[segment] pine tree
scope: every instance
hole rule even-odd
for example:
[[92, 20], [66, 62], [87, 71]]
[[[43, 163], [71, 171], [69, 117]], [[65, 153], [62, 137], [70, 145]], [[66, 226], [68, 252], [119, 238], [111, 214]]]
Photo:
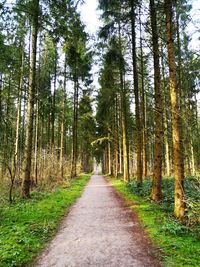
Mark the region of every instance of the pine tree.
[[169, 76], [170, 95], [171, 99], [172, 119], [173, 144], [174, 158], [175, 180], [175, 188], [174, 197], [175, 201], [174, 208], [174, 213], [177, 218], [183, 218], [185, 214], [184, 188], [183, 186], [184, 174], [184, 166], [182, 146], [181, 127], [180, 111], [179, 102], [180, 95], [178, 90], [178, 86], [176, 72], [176, 66], [174, 52], [173, 30], [172, 13], [172, 2], [172, 0], [165, 1], [166, 27], [167, 43], [168, 52], [169, 68], [169, 72], [170, 78]]
[[154, 166], [153, 181], [151, 194], [151, 198], [155, 201], [159, 201], [161, 198], [162, 193], [161, 190], [162, 168], [162, 107], [163, 103], [162, 99], [161, 84], [160, 65], [159, 60], [158, 34], [157, 25], [157, 19], [156, 8], [154, 0], [150, 0], [150, 13], [151, 17], [152, 39], [153, 47], [154, 69], [154, 79], [155, 101], [155, 139], [154, 162]]
[[34, 0], [31, 2], [32, 6], [32, 10], [33, 10], [31, 22], [32, 30], [32, 41], [31, 62], [30, 69], [28, 99], [27, 115], [26, 126], [26, 139], [25, 148], [24, 169], [24, 175], [22, 187], [22, 198], [26, 198], [30, 196], [31, 174], [32, 153], [33, 131], [34, 109], [35, 96], [36, 74], [36, 64], [37, 44], [39, 16], [39, 0]]

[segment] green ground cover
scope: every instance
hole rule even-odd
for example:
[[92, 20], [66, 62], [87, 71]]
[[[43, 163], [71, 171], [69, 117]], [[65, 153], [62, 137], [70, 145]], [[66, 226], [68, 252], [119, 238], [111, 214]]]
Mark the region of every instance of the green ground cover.
[[117, 190], [127, 201], [130, 206], [137, 214], [143, 226], [155, 244], [159, 249], [161, 259], [166, 267], [196, 266], [200, 266], [200, 226], [197, 220], [200, 214], [199, 213], [200, 197], [198, 185], [192, 178], [188, 178], [185, 183], [186, 199], [188, 204], [187, 219], [183, 224], [173, 218], [173, 179], [164, 179], [163, 184], [163, 201], [158, 204], [152, 203], [149, 198], [151, 185], [150, 179], [145, 180], [144, 182], [142, 191], [138, 194], [136, 185], [133, 180], [129, 185], [125, 185], [122, 181], [115, 179], [111, 179], [111, 183]]
[[84, 175], [72, 181], [70, 186], [66, 188], [59, 187], [54, 190], [54, 192], [32, 192], [30, 200], [17, 200], [15, 204], [10, 205], [6, 204], [0, 207], [0, 267], [28, 266], [29, 263], [34, 259], [37, 254], [44, 246], [46, 242], [50, 240], [58, 227], [60, 221], [67, 212], [69, 208], [81, 194], [83, 189], [91, 175]]

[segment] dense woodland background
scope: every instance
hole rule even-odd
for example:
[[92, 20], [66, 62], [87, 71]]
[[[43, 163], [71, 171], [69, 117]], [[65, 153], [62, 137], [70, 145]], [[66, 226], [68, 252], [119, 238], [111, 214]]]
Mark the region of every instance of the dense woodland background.
[[[10, 203], [21, 195], [22, 198], [28, 198], [32, 190], [50, 188], [54, 185], [74, 178], [81, 172], [91, 172], [95, 161], [101, 164], [103, 173], [123, 179], [128, 184], [134, 177], [136, 192], [140, 194], [146, 181], [150, 181], [149, 196], [154, 201], [160, 201], [164, 196], [162, 189], [162, 177], [169, 177], [174, 185], [174, 213], [177, 218], [183, 218], [193, 209], [194, 222], [199, 222], [199, 197], [192, 202], [185, 194], [184, 181], [191, 186], [189, 191], [194, 190], [197, 196], [200, 191], [199, 171], [200, 167], [200, 135], [198, 101], [200, 85], [200, 47], [191, 48], [191, 37], [187, 27], [191, 20], [190, 11], [192, 7], [190, 1], [180, 0], [173, 1], [99, 0], [99, 8], [103, 25], [94, 44], [92, 37], [88, 35], [77, 8], [83, 1], [63, 0], [56, 1], [50, 0], [18, 1], [1, 1], [0, 8], [0, 128], [0, 202], [5, 203], [9, 197]], [[91, 69], [93, 64], [99, 64], [99, 89], [94, 87]]]

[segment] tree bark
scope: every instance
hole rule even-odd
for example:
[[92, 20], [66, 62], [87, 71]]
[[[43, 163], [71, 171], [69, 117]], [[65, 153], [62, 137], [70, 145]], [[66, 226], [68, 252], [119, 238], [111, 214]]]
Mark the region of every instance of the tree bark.
[[23, 83], [24, 65], [24, 43], [21, 48], [21, 64], [20, 77], [18, 93], [18, 97], [17, 112], [16, 128], [15, 141], [14, 159], [13, 166], [13, 170], [15, 173], [15, 175], [17, 175], [19, 168], [18, 170], [18, 166], [19, 146], [20, 129], [21, 117], [21, 105], [22, 97]]
[[[168, 88], [166, 83], [165, 72], [165, 67], [163, 55], [164, 56], [163, 51], [162, 50], [162, 55], [161, 59], [162, 65], [162, 72], [163, 90], [163, 95], [164, 93], [163, 102], [163, 114], [164, 132], [164, 138], [165, 156], [165, 174], [169, 177], [171, 173], [170, 154], [169, 137], [168, 130], [169, 132], [168, 113], [168, 101], [167, 101], [169, 93]], [[163, 44], [160, 45], [163, 46]]]
[[140, 12], [140, 55], [141, 59], [140, 63], [141, 71], [141, 102], [142, 120], [142, 153], [143, 169], [143, 173], [144, 177], [147, 177], [148, 164], [147, 157], [147, 142], [146, 123], [146, 98], [144, 82], [144, 61], [143, 50], [142, 31], [141, 13], [141, 9]]
[[64, 73], [63, 93], [62, 103], [61, 118], [61, 128], [60, 145], [60, 169], [61, 177], [63, 180], [64, 173], [63, 164], [64, 150], [64, 146], [65, 128], [65, 113], [66, 95], [66, 77], [67, 59], [67, 55], [65, 55]]
[[190, 146], [190, 148], [191, 152], [190, 150], [191, 156], [191, 172], [192, 176], [195, 176], [196, 174], [195, 165], [194, 150], [193, 143], [191, 139]]
[[77, 136], [78, 118], [78, 94], [79, 96], [78, 89], [78, 83], [77, 78], [75, 78], [74, 83], [74, 99], [73, 114], [73, 118], [72, 135], [72, 155], [71, 172], [71, 178], [75, 178], [77, 175], [77, 144]]
[[121, 98], [122, 117], [122, 136], [123, 154], [123, 175], [125, 183], [130, 181], [129, 166], [129, 155], [128, 151], [127, 136], [127, 131], [126, 114], [126, 99], [124, 93], [125, 92], [122, 92], [121, 96], [122, 100]]
[[36, 101], [36, 105], [35, 122], [35, 137], [34, 154], [34, 173], [35, 183], [37, 186], [38, 180], [38, 157], [37, 159], [38, 151], [38, 139], [39, 123], [39, 109], [38, 98]]
[[115, 111], [114, 128], [114, 175], [117, 179], [119, 168], [119, 139], [118, 122], [119, 117], [118, 102], [118, 98], [116, 93], [115, 102]]
[[157, 17], [155, 4], [154, 0], [150, 0], [150, 12], [151, 20], [152, 36], [153, 48], [154, 70], [154, 79], [155, 101], [155, 136], [154, 159], [154, 165], [153, 178], [151, 196], [152, 200], [157, 201], [161, 200], [162, 194], [162, 190], [161, 186], [162, 178], [162, 135], [163, 137], [162, 128], [162, 103], [161, 80], [160, 70], [159, 57], [159, 51], [157, 25]]
[[21, 195], [24, 199], [30, 197], [31, 174], [32, 153], [33, 129], [34, 112], [35, 90], [36, 65], [37, 43], [38, 30], [39, 8], [39, 0], [34, 0], [32, 1], [33, 7], [33, 15], [31, 23], [32, 29], [32, 45], [31, 60], [29, 78], [29, 89], [27, 113], [26, 124], [26, 136], [25, 147], [24, 168], [24, 174], [22, 186]]
[[110, 133], [108, 133], [108, 170], [109, 170], [108, 174], [111, 175], [112, 175], [112, 159], [111, 146]]
[[[0, 73], [0, 117], [1, 119], [3, 115], [2, 100], [2, 96], [3, 82], [3, 75], [4, 74]], [[1, 129], [1, 123], [2, 119], [0, 122], [0, 131]]]
[[124, 68], [122, 60], [123, 55], [122, 54], [122, 50], [121, 31], [121, 26], [119, 22], [118, 27], [119, 46], [121, 57], [120, 56], [119, 69], [120, 89], [120, 90], [121, 118], [122, 139], [123, 155], [123, 174], [124, 180], [127, 184], [130, 180], [129, 165], [129, 155], [128, 146], [127, 127], [127, 102], [126, 95], [127, 95], [125, 86], [124, 81]]
[[174, 51], [174, 47], [172, 19], [172, 0], [165, 0], [166, 27], [167, 46], [168, 52], [169, 69], [170, 95], [171, 100], [172, 118], [172, 122], [173, 144], [174, 159], [175, 179], [175, 186], [174, 201], [175, 199], [174, 208], [174, 213], [177, 218], [181, 219], [184, 217], [185, 213], [184, 189], [183, 185], [184, 177], [184, 164], [182, 147], [181, 128], [180, 110], [179, 103], [179, 94], [176, 73], [176, 67]]
[[131, 6], [131, 19], [132, 39], [132, 54], [133, 74], [134, 85], [135, 105], [136, 125], [136, 148], [137, 162], [136, 179], [138, 188], [140, 188], [142, 184], [142, 176], [143, 172], [142, 159], [142, 131], [140, 113], [140, 106], [139, 93], [138, 78], [137, 63], [136, 42], [136, 29], [135, 21], [136, 17], [135, 10], [135, 2], [134, 0], [130, 0]]
[[57, 44], [55, 40], [55, 54], [54, 71], [54, 88], [52, 102], [52, 106], [51, 123], [51, 148], [53, 148], [55, 144], [55, 102], [56, 90], [57, 74]]

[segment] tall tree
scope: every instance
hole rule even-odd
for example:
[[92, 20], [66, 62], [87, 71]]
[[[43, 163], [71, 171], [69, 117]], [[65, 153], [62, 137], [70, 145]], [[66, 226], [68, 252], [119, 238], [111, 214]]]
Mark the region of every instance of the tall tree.
[[66, 52], [65, 54], [64, 71], [64, 79], [62, 92], [62, 96], [61, 111], [61, 127], [60, 144], [60, 169], [61, 177], [62, 179], [64, 175], [63, 168], [64, 168], [63, 163], [64, 151], [64, 147], [65, 129], [65, 116], [66, 98], [66, 85], [67, 79], [66, 75], [67, 65]]
[[162, 165], [162, 111], [162, 107], [163, 101], [162, 103], [161, 81], [160, 69], [159, 56], [159, 48], [158, 44], [159, 44], [158, 36], [157, 23], [157, 19], [156, 8], [154, 0], [150, 0], [150, 14], [151, 18], [152, 38], [153, 47], [154, 69], [154, 79], [155, 101], [155, 138], [154, 161], [154, 165], [153, 182], [152, 187], [151, 198], [155, 201], [159, 201], [161, 198], [162, 193], [161, 190]]
[[172, 115], [172, 122], [173, 144], [174, 159], [175, 179], [175, 187], [174, 198], [175, 202], [174, 207], [174, 213], [177, 218], [183, 218], [185, 214], [184, 188], [183, 186], [184, 176], [184, 166], [182, 146], [181, 128], [180, 109], [179, 102], [180, 104], [180, 94], [178, 88], [177, 78], [176, 73], [176, 67], [174, 51], [173, 25], [173, 21], [172, 0], [165, 0], [166, 27], [167, 47], [168, 51], [169, 71], [169, 80], [170, 92]]
[[118, 54], [119, 60], [119, 64], [120, 84], [120, 93], [121, 99], [120, 97], [121, 105], [121, 120], [122, 136], [123, 156], [123, 173], [125, 183], [130, 181], [129, 160], [129, 153], [128, 138], [127, 111], [127, 91], [124, 78], [125, 74], [125, 63], [122, 52], [122, 45], [121, 30], [121, 26], [119, 22], [118, 28], [119, 48], [119, 56]]
[[67, 58], [67, 62], [70, 69], [70, 73], [72, 78], [74, 87], [73, 98], [73, 110], [72, 133], [72, 144], [71, 167], [71, 178], [76, 177], [77, 175], [78, 148], [78, 116], [79, 96], [81, 84], [82, 83], [87, 85], [91, 82], [90, 77], [90, 70], [91, 66], [92, 54], [87, 47], [87, 35], [85, 31], [84, 26], [81, 22], [78, 14], [74, 15], [72, 29], [73, 29], [72, 34], [69, 36], [68, 45], [66, 48]]
[[142, 133], [142, 153], [143, 169], [143, 173], [144, 177], [147, 177], [148, 166], [147, 157], [147, 131], [146, 126], [147, 128], [146, 121], [146, 101], [145, 82], [145, 78], [144, 53], [143, 44], [144, 46], [142, 31], [142, 20], [141, 5], [139, 8], [139, 19], [140, 39], [140, 66], [141, 86], [141, 113]]
[[137, 2], [133, 0], [130, 0], [131, 10], [131, 19], [132, 39], [132, 54], [133, 74], [134, 85], [135, 105], [136, 126], [136, 144], [137, 164], [136, 177], [138, 188], [140, 188], [142, 184], [143, 167], [142, 164], [142, 129], [140, 111], [139, 87], [138, 82], [138, 73], [136, 45], [136, 14]]
[[29, 79], [28, 102], [27, 112], [26, 127], [26, 140], [25, 145], [24, 168], [24, 174], [22, 186], [22, 193], [21, 193], [23, 198], [26, 198], [30, 196], [31, 174], [32, 152], [33, 132], [34, 110], [35, 95], [36, 75], [36, 66], [37, 44], [38, 31], [39, 21], [39, 14], [40, 10], [39, 5], [39, 0], [32, 0], [31, 5], [32, 14], [31, 18], [32, 38], [32, 42], [31, 61]]

